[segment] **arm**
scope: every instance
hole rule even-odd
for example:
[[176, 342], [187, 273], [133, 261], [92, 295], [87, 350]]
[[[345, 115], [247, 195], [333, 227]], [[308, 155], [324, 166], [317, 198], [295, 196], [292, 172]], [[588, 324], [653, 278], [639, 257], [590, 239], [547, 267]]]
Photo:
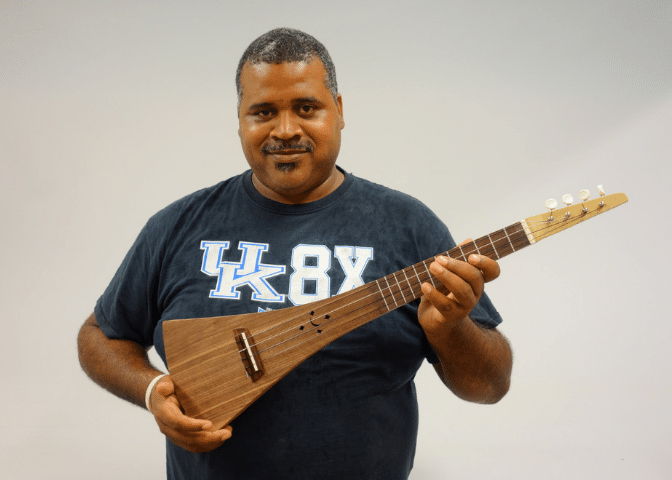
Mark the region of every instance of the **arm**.
[[[162, 373], [150, 364], [146, 351], [141, 345], [129, 340], [109, 339], [100, 328], [93, 313], [81, 327], [78, 337], [78, 347], [80, 364], [88, 376], [98, 384], [119, 397], [137, 405], [144, 407], [145, 392], [152, 379]], [[159, 380], [150, 397], [151, 410], [160, 429], [174, 444], [193, 452], [203, 452], [215, 449], [231, 436], [231, 426], [217, 431], [212, 431], [212, 422], [188, 417], [182, 413], [179, 402], [174, 394], [174, 386], [170, 377], [166, 376]]]
[[482, 295], [485, 282], [493, 280], [499, 275], [499, 266], [495, 261], [481, 255], [471, 255], [466, 262], [440, 256], [430, 267], [430, 271], [442, 284], [448, 292], [447, 296], [426, 282], [422, 287], [423, 295], [418, 314], [420, 323], [440, 360], [435, 369], [446, 386], [459, 397], [467, 401], [483, 403], [497, 403], [508, 391], [512, 366], [512, 353], [508, 342], [498, 330], [482, 328], [467, 317]]

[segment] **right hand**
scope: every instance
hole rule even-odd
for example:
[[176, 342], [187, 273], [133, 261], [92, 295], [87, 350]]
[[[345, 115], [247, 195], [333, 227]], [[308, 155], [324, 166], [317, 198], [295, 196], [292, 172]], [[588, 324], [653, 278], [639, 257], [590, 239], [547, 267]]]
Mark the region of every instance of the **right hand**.
[[175, 388], [170, 376], [165, 376], [159, 380], [150, 395], [150, 402], [151, 410], [162, 433], [174, 444], [191, 452], [198, 453], [208, 452], [217, 448], [232, 435], [232, 426], [227, 426], [219, 430], [213, 430], [213, 423], [207, 420], [192, 418], [184, 415], [175, 393]]

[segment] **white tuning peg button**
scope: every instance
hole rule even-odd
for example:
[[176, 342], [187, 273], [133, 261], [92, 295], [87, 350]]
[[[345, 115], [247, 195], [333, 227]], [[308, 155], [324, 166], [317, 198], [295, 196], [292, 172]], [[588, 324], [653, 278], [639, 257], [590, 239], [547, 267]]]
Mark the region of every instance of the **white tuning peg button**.
[[[580, 199], [584, 202], [590, 197], [590, 192], [586, 189], [582, 189], [584, 190], [580, 190], [578, 196], [579, 194]], [[588, 212], [588, 208], [584, 205], [582, 209], [582, 211], [584, 214]]]
[[554, 220], [553, 214], [553, 210], [557, 207], [557, 201], [554, 199], [549, 199], [545, 202], [545, 206], [551, 211], [548, 220], [550, 222]]
[[604, 196], [606, 195], [602, 185], [599, 185], [597, 186], [598, 190], [600, 196]]
[[[564, 203], [568, 206], [570, 206], [573, 202], [573, 197], [569, 194], [565, 194], [562, 198], [563, 203]], [[571, 215], [571, 214], [568, 210], [565, 214], [565, 219], [568, 219]]]

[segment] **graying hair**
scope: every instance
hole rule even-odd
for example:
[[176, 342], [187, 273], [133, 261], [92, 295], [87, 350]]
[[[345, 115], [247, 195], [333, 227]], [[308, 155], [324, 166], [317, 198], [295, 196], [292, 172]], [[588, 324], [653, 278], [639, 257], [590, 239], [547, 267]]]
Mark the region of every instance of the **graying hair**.
[[287, 62], [307, 62], [316, 57], [320, 60], [326, 70], [325, 85], [330, 91], [336, 101], [338, 93], [335, 67], [327, 50], [317, 39], [299, 30], [287, 28], [279, 28], [270, 31], [259, 37], [250, 44], [243, 54], [239, 62], [236, 73], [236, 86], [239, 105], [242, 99], [242, 88], [240, 80], [241, 74], [244, 65], [247, 61], [252, 64], [267, 63], [281, 64]]

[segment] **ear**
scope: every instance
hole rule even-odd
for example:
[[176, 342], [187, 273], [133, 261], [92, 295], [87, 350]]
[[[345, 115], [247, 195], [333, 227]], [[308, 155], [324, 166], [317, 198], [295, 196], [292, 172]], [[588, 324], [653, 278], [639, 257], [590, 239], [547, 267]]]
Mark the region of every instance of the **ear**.
[[343, 103], [341, 94], [337, 94], [336, 102], [338, 111], [340, 118], [340, 128], [343, 129], [345, 125], [343, 114]]
[[242, 123], [240, 107], [240, 103], [238, 103], [237, 108], [237, 114], [239, 126], [238, 131], [237, 130], [238, 135], [242, 142]]

